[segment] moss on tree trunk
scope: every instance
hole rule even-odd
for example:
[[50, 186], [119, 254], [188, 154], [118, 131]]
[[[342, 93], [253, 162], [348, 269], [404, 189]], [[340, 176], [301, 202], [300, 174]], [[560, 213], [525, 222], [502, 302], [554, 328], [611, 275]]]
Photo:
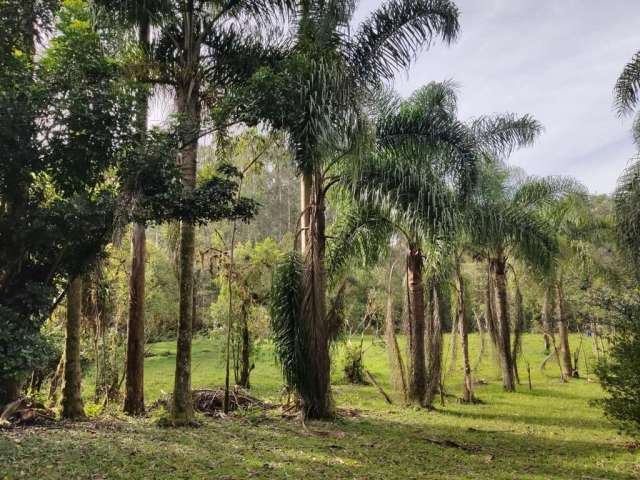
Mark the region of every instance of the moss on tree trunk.
[[[177, 422], [189, 422], [193, 420], [194, 414], [191, 391], [191, 355], [193, 324], [193, 278], [195, 254], [195, 225], [183, 220], [180, 227], [179, 302], [179, 314], [175, 377], [172, 412], [173, 420]], [[176, 108], [180, 122], [180, 135], [182, 146], [177, 162], [182, 174], [183, 187], [188, 191], [195, 189], [198, 145], [201, 121], [201, 115], [199, 93], [200, 88], [197, 80], [181, 82], [176, 89]], [[187, 48], [185, 55], [196, 55], [192, 48]], [[189, 59], [184, 59], [185, 64], [189, 66]]]

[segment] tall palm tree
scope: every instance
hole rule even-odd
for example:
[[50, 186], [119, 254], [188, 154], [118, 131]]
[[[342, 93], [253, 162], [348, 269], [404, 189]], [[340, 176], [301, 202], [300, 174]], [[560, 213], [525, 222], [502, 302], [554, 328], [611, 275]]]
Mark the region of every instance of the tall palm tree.
[[[505, 233], [501, 228], [505, 219], [500, 219], [500, 209], [498, 205], [491, 206], [492, 210], [488, 212], [485, 200], [501, 191], [501, 182], [504, 178], [489, 168], [499, 159], [505, 159], [516, 149], [531, 145], [542, 130], [542, 126], [530, 116], [507, 113], [476, 118], [466, 125], [478, 154], [482, 160], [478, 164], [480, 173], [479, 181], [458, 214], [455, 230], [447, 240], [447, 250], [449, 254], [450, 269], [456, 286], [458, 317], [463, 323], [466, 317], [464, 297], [465, 287], [460, 262], [466, 252], [477, 257], [477, 235], [487, 227], [498, 229], [494, 232], [499, 242]], [[487, 316], [490, 329], [491, 336], [498, 351], [509, 351], [509, 333], [498, 334], [498, 322], [492, 322], [495, 302], [487, 303], [488, 312]], [[465, 378], [463, 400], [468, 401], [474, 400], [471, 384], [470, 362], [465, 358]], [[503, 278], [501, 269], [506, 276], [506, 258], [503, 265], [500, 261], [494, 262], [499, 279]], [[463, 354], [465, 349], [466, 333], [465, 325], [461, 323], [459, 327], [463, 344]], [[505, 358], [503, 363], [511, 363], [508, 352], [500, 356]], [[504, 315], [507, 320], [506, 304], [502, 303], [501, 307]], [[504, 329], [509, 329], [508, 322], [503, 321]], [[498, 340], [503, 337], [507, 339], [503, 344]], [[495, 252], [500, 252], [502, 247], [497, 247]], [[482, 219], [487, 216], [491, 220]]]
[[[636, 265], [640, 260], [640, 160], [636, 157], [619, 178], [617, 187], [614, 195], [616, 204], [616, 219], [621, 241], [627, 252]], [[637, 106], [640, 99], [640, 50], [624, 68], [617, 81], [614, 90], [615, 102], [619, 116], [629, 115], [633, 113]], [[640, 146], [640, 114], [636, 114], [633, 126], [633, 134], [636, 144]]]
[[[471, 132], [456, 117], [456, 98], [451, 83], [430, 83], [402, 102], [392, 97], [381, 110], [376, 125], [376, 147], [363, 161], [349, 166], [342, 175], [341, 190], [350, 203], [349, 208], [338, 221], [333, 232], [338, 241], [331, 245], [329, 266], [332, 274], [355, 252], [364, 251], [373, 256], [380, 252], [372, 252], [372, 247], [388, 244], [391, 236], [397, 235], [404, 240], [406, 250], [407, 292], [409, 319], [409, 373], [408, 400], [421, 406], [429, 406], [440, 383], [438, 329], [440, 312], [437, 286], [443, 257], [438, 240], [447, 237], [454, 228], [456, 213], [465, 194], [471, 190], [477, 153]], [[429, 351], [429, 371], [425, 357], [425, 333], [429, 329]], [[425, 321], [425, 310], [429, 312], [429, 325]], [[428, 306], [425, 302], [425, 293], [429, 299]]]
[[354, 0], [299, 0], [296, 35], [292, 55], [275, 70], [258, 78], [254, 90], [263, 93], [255, 102], [262, 105], [261, 114], [268, 117], [273, 126], [287, 131], [290, 136], [301, 181], [300, 245], [305, 264], [301, 316], [306, 325], [305, 336], [308, 381], [298, 386], [306, 415], [313, 417], [326, 417], [332, 415], [332, 401], [330, 389], [330, 328], [326, 316], [325, 233], [326, 194], [339, 180], [338, 173], [341, 166], [357, 156], [367, 132], [363, 101], [385, 80], [392, 79], [396, 71], [407, 67], [420, 49], [438, 38], [447, 43], [455, 39], [458, 31], [458, 11], [451, 0], [388, 0], [380, 6], [350, 35], [350, 24], [358, 2]]
[[558, 177], [514, 177], [514, 173], [494, 162], [486, 166], [479, 189], [469, 210], [469, 230], [475, 256], [487, 262], [487, 321], [500, 361], [505, 391], [515, 391], [514, 361], [511, 346], [510, 317], [508, 309], [507, 274], [509, 258], [514, 257], [541, 276], [548, 275], [553, 271], [559, 250], [558, 239], [555, 233], [554, 226], [544, 214], [544, 208], [557, 202], [576, 191], [575, 180]]

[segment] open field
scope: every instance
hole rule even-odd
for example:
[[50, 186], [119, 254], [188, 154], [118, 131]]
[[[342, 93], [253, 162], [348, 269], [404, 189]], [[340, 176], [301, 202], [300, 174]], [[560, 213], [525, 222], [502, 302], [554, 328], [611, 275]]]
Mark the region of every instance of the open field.
[[[317, 479], [422, 479], [426, 478], [531, 479], [640, 479], [640, 455], [626, 437], [618, 435], [615, 429], [590, 402], [603, 395], [597, 383], [582, 379], [560, 384], [555, 363], [550, 363], [545, 376], [537, 368], [544, 356], [540, 336], [526, 335], [520, 369], [523, 382], [516, 394], [504, 394], [501, 387], [489, 347], [477, 376], [488, 383], [477, 386], [476, 395], [485, 403], [478, 405], [461, 405], [451, 395], [433, 412], [402, 407], [396, 394], [394, 405], [387, 405], [373, 386], [347, 386], [342, 378], [340, 346], [334, 353], [334, 392], [338, 406], [357, 410], [356, 416], [342, 416], [334, 422], [309, 422], [306, 431], [299, 421], [281, 418], [279, 411], [242, 413], [225, 420], [202, 419], [203, 427], [191, 429], [168, 429], [155, 426], [154, 419], [132, 420], [120, 417], [107, 417], [82, 423], [0, 432], [0, 479], [26, 478], [35, 479], [187, 479], [296, 478]], [[149, 349], [158, 355], [147, 359], [145, 367], [146, 394], [148, 403], [172, 388], [175, 345], [170, 342], [155, 344]], [[223, 384], [222, 356], [216, 343], [206, 339], [194, 341], [193, 388]], [[252, 376], [254, 395], [278, 402], [282, 381], [270, 347], [265, 344], [260, 350]], [[389, 393], [391, 389], [383, 343], [366, 338], [365, 364]], [[462, 375], [457, 367], [446, 383], [448, 394], [459, 395]], [[590, 339], [583, 339], [583, 349], [589, 353], [589, 369], [594, 368]], [[533, 391], [528, 391], [525, 358], [531, 365]], [[471, 336], [472, 359], [476, 358], [478, 336]], [[572, 337], [573, 348], [578, 348], [579, 336]], [[581, 375], [586, 375], [584, 360], [581, 356]], [[85, 384], [88, 393], [91, 379], [87, 377]], [[448, 360], [449, 339], [444, 344]]]

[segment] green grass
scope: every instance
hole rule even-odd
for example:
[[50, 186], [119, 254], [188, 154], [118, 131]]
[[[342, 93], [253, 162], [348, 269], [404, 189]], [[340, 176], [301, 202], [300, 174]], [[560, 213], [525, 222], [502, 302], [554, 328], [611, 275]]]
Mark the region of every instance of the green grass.
[[[341, 348], [334, 350], [334, 392], [338, 406], [360, 409], [361, 416], [340, 418], [334, 422], [309, 422], [307, 433], [299, 422], [280, 418], [278, 412], [250, 413], [223, 420], [203, 420], [203, 427], [194, 429], [165, 429], [155, 426], [152, 420], [113, 419], [68, 425], [53, 429], [38, 428], [0, 432], [0, 478], [63, 479], [169, 479], [208, 478], [231, 479], [251, 478], [276, 479], [422, 479], [426, 478], [529, 479], [617, 479], [640, 478], [640, 456], [636, 451], [624, 449], [628, 438], [622, 437], [590, 402], [603, 395], [597, 383], [582, 379], [560, 384], [557, 366], [551, 363], [545, 376], [537, 369], [544, 355], [540, 336], [526, 335], [520, 368], [523, 383], [516, 394], [503, 393], [490, 348], [477, 375], [489, 384], [477, 386], [476, 393], [484, 405], [460, 405], [451, 397], [434, 412], [402, 407], [394, 393], [395, 405], [388, 406], [373, 387], [347, 385], [341, 377]], [[193, 343], [193, 388], [220, 385], [223, 380], [222, 357], [217, 343], [202, 338]], [[151, 351], [170, 354], [148, 358], [145, 366], [146, 394], [148, 402], [172, 388], [175, 346], [171, 343], [153, 344]], [[262, 347], [252, 377], [255, 395], [278, 401], [282, 380], [269, 346]], [[365, 364], [388, 392], [392, 392], [382, 343], [366, 338]], [[446, 379], [448, 394], [460, 395], [461, 373], [458, 369]], [[528, 391], [524, 358], [531, 364], [533, 391]], [[467, 449], [438, 445], [433, 440], [454, 442]], [[471, 340], [473, 359], [478, 341], [476, 335]], [[591, 344], [585, 340], [583, 347], [591, 354]], [[571, 339], [574, 349], [580, 341], [577, 336]], [[580, 373], [586, 374], [582, 358]], [[445, 340], [445, 356], [450, 344]], [[334, 432], [323, 436], [316, 432]]]

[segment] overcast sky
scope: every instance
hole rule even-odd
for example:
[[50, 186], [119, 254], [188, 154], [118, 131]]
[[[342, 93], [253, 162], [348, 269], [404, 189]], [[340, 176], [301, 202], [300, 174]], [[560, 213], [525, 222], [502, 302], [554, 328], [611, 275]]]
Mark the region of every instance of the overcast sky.
[[[612, 89], [623, 67], [640, 48], [640, 0], [456, 0], [461, 14], [461, 33], [457, 42], [450, 46], [436, 45], [422, 54], [411, 70], [398, 76], [395, 87], [405, 96], [429, 81], [451, 79], [460, 84], [459, 101], [460, 114], [464, 118], [499, 112], [530, 113], [544, 124], [546, 131], [534, 147], [518, 152], [512, 156], [511, 162], [536, 175], [573, 175], [584, 183], [592, 192], [611, 193], [617, 178], [634, 152], [630, 131], [631, 119], [618, 120], [613, 108]], [[357, 15], [359, 19], [380, 4], [381, 0], [362, 0]]]

